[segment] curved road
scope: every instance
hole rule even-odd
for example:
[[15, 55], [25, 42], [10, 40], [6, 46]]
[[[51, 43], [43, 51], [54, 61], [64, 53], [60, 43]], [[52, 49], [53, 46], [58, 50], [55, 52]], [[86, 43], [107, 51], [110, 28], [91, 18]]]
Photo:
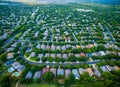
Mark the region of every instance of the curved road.
[[20, 50], [20, 55], [22, 59], [23, 60], [27, 61], [29, 64], [34, 65], [40, 65], [44, 64], [49, 65], [64, 65], [65, 66], [69, 64], [75, 65], [84, 64], [89, 64], [90, 65], [95, 64], [99, 62], [99, 60], [95, 61], [91, 61], [81, 62], [58, 62], [60, 63], [56, 62], [46, 62], [48, 63], [44, 62], [45, 63], [37, 62], [33, 62], [26, 59], [22, 54], [22, 47], [25, 45], [21, 46], [19, 50]]

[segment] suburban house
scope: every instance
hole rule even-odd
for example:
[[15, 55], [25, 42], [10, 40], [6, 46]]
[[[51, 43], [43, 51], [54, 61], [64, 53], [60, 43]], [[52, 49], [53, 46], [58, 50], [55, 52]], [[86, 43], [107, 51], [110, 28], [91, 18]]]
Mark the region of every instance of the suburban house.
[[86, 72], [88, 72], [90, 76], [93, 76], [94, 74], [91, 68], [86, 69]]

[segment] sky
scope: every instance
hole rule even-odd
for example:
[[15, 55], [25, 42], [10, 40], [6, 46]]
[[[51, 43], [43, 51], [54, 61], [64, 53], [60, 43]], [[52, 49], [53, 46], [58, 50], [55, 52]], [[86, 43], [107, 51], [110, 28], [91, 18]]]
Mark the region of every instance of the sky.
[[[30, 3], [38, 3], [36, 4], [41, 3], [41, 4], [46, 3], [67, 3], [72, 2], [70, 3], [74, 2], [72, 3], [77, 2], [87, 2], [87, 3], [91, 2], [104, 3], [119, 3], [120, 1], [120, 0], [6, 0], [7, 1], [13, 1], [17, 2]], [[5, 1], [5, 0], [4, 0], [4, 1]]]
[[8, 1], [13, 1], [17, 2], [30, 3], [60, 3], [73, 2], [78, 1], [76, 0], [5, 0]]

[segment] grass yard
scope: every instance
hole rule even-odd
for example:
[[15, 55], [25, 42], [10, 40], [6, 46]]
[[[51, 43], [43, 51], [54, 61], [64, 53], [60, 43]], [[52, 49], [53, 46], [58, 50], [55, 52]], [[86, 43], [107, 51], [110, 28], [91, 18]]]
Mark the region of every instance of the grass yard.
[[59, 87], [53, 84], [43, 84], [39, 83], [41, 84], [28, 84], [30, 85], [23, 84], [19, 84], [18, 87]]

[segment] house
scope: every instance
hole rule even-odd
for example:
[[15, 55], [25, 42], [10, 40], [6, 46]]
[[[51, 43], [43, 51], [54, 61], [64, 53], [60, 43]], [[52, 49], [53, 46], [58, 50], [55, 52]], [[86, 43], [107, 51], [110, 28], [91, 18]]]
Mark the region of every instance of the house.
[[112, 53], [109, 51], [104, 52], [107, 54], [105, 55], [110, 54]]
[[97, 76], [101, 76], [101, 74], [95, 66], [94, 68], [94, 74]]
[[92, 58], [92, 54], [90, 53], [86, 53], [86, 56], [90, 58], [91, 56]]
[[25, 66], [23, 65], [18, 65], [16, 69], [18, 70], [16, 71], [22, 72], [24, 70]]
[[85, 57], [86, 56], [85, 53], [81, 52], [80, 55], [81, 57]]
[[8, 53], [7, 55], [7, 59], [10, 59], [14, 57], [14, 53]]
[[91, 48], [95, 45], [92, 44], [88, 44], [90, 45], [86, 45], [86, 48]]
[[106, 67], [104, 66], [100, 66], [100, 67], [103, 72], [107, 72], [108, 71]]
[[58, 29], [56, 29], [56, 32], [60, 33], [60, 30]]
[[26, 78], [31, 78], [33, 74], [30, 70], [25, 77]]
[[91, 68], [89, 68], [85, 70], [89, 73], [90, 77], [91, 76], [95, 75], [94, 74]]
[[28, 46], [32, 48], [33, 46], [32, 42], [31, 44], [30, 42]]
[[72, 69], [72, 72], [76, 79], [79, 79], [80, 76], [78, 70], [76, 69]]
[[69, 34], [66, 30], [64, 33], [64, 34], [68, 35]]
[[34, 36], [37, 37], [38, 37], [39, 31], [35, 32]]
[[70, 46], [72, 45], [68, 45], [67, 43], [66, 47], [67, 49], [72, 47]]
[[91, 48], [94, 47], [94, 44], [89, 44], [90, 49]]
[[86, 70], [82, 68], [79, 68], [79, 71], [80, 75], [84, 73], [85, 71], [86, 73]]
[[47, 53], [46, 52], [45, 57], [50, 57], [50, 55], [51, 54]]
[[72, 45], [72, 49], [76, 49], [76, 46]]
[[51, 48], [50, 47], [48, 44], [46, 47], [47, 50]]
[[81, 45], [81, 48], [84, 49], [86, 47], [83, 45]]
[[17, 42], [11, 45], [13, 47], [17, 47]]
[[118, 46], [114, 45], [114, 47], [117, 51], [118, 50], [120, 49]]
[[76, 48], [80, 48], [82, 46], [76, 45]]
[[62, 69], [58, 68], [57, 71], [57, 75], [64, 75], [64, 69]]
[[51, 68], [50, 70], [54, 75], [55, 77], [56, 75], [56, 69], [55, 68]]
[[117, 55], [117, 52], [111, 51], [112, 54]]
[[66, 50], [66, 46], [65, 45], [61, 47], [62, 50]]
[[103, 32], [104, 36], [104, 39], [109, 39], [108, 34], [107, 32]]
[[36, 48], [40, 49], [40, 45], [39, 42], [36, 46]]
[[48, 30], [47, 30], [43, 33], [45, 35], [43, 36], [48, 36]]
[[61, 50], [61, 46], [56, 46], [57, 51], [58, 50]]
[[[67, 37], [68, 42], [72, 41], [71, 40], [71, 37], [69, 37], [71, 36]], [[73, 49], [74, 49], [74, 48], [73, 47]]]
[[41, 49], [46, 50], [46, 47], [43, 43], [41, 46]]
[[26, 50], [26, 52], [28, 52], [32, 51], [32, 48], [28, 47]]
[[95, 53], [99, 56], [100, 56], [102, 55], [98, 52]]
[[70, 42], [71, 41], [71, 37], [69, 36], [67, 37], [65, 37], [65, 42], [68, 42], [66, 41]]
[[114, 66], [114, 70], [120, 70], [120, 68], [118, 66]]
[[66, 59], [68, 58], [68, 55], [67, 54], [63, 54], [63, 58]]
[[42, 54], [38, 54], [38, 56], [40, 59], [45, 56]]
[[51, 57], [54, 58], [57, 56], [55, 54], [51, 54]]
[[104, 51], [101, 51], [99, 52], [101, 56], [102, 56], [106, 55]]
[[67, 78], [71, 72], [71, 70], [67, 69], [65, 71], [65, 77]]
[[73, 56], [75, 54], [71, 53], [68, 53], [68, 57]]
[[14, 51], [14, 48], [12, 47], [10, 48], [8, 48], [7, 51], [8, 52]]
[[56, 45], [52, 44], [51, 49], [53, 52], [55, 50], [55, 46]]
[[0, 36], [0, 39], [4, 39], [7, 38], [8, 34], [6, 33], [3, 34], [5, 35]]
[[79, 54], [75, 54], [75, 57], [79, 58], [81, 56]]
[[18, 65], [20, 65], [20, 63], [16, 62], [15, 61], [12, 65], [13, 68], [17, 69]]
[[109, 47], [110, 49], [109, 45], [105, 44], [104, 43], [104, 47], [108, 49]]
[[33, 77], [33, 79], [36, 79], [41, 77], [41, 71], [36, 71]]
[[13, 59], [8, 61], [5, 63], [5, 66], [9, 66], [15, 62]]
[[114, 69], [114, 68], [108, 65], [106, 65], [106, 67], [108, 70], [109, 71], [113, 71]]
[[60, 39], [63, 39], [62, 36], [57, 37]]
[[26, 35], [28, 32], [28, 30], [24, 32], [23, 35], [23, 36], [27, 36]]
[[35, 55], [35, 52], [33, 52], [29, 55], [32, 57], [35, 57], [36, 53]]
[[98, 54], [96, 53], [92, 53], [92, 56], [98, 56]]
[[62, 58], [62, 54], [57, 54], [58, 59], [59, 58]]
[[48, 69], [50, 68], [43, 68], [42, 71], [42, 75], [50, 70]]

